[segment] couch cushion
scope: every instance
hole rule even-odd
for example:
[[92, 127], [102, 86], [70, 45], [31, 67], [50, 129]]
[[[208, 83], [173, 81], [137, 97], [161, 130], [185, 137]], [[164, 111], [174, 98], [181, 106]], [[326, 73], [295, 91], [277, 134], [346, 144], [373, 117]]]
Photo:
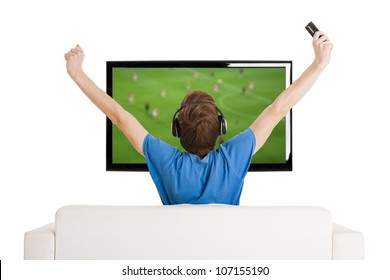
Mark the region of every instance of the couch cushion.
[[265, 207], [214, 205], [139, 206], [87, 206], [78, 205], [62, 207], [56, 214], [56, 259], [332, 259], [332, 218], [330, 212], [322, 208], [316, 207]]

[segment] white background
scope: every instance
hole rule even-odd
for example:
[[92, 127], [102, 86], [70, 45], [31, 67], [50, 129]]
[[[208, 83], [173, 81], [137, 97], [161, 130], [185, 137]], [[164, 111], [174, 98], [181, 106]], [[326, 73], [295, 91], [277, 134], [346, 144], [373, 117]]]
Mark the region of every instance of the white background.
[[[105, 172], [105, 116], [93, 106], [66, 74], [64, 53], [79, 42], [86, 52], [84, 69], [99, 86], [105, 89], [105, 61], [111, 60], [293, 60], [294, 81], [313, 60], [311, 37], [303, 27], [311, 20], [330, 37], [334, 44], [331, 63], [307, 96], [293, 109], [293, 135], [294, 171], [285, 173], [248, 173], [240, 205], [312, 205], [324, 207], [332, 212], [335, 222], [362, 232], [365, 238], [366, 261], [332, 265], [318, 274], [326, 279], [338, 275], [358, 277], [389, 274], [385, 266], [390, 260], [389, 197], [389, 112], [390, 93], [387, 86], [389, 78], [389, 22], [384, 1], [209, 1], [200, 0], [194, 1], [74, 1], [15, 0], [0, 2], [1, 43], [0, 48], [0, 119], [1, 123], [0, 152], [0, 213], [1, 223], [0, 256], [5, 279], [69, 278], [73, 270], [65, 270], [58, 264], [23, 261], [23, 232], [53, 221], [56, 209], [68, 204], [159, 205], [160, 200], [148, 173]], [[300, 263], [297, 267], [323, 267], [324, 262], [309, 262], [310, 266]], [[86, 269], [83, 274], [98, 277], [105, 274]], [[291, 275], [281, 267], [278, 272], [290, 277], [299, 275]], [[105, 279], [116, 276], [108, 270]]]

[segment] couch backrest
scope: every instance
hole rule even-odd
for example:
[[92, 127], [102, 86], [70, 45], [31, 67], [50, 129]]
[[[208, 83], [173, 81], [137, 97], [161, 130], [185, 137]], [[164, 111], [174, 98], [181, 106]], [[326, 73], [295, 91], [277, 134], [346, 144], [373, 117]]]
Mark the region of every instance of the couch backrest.
[[86, 206], [78, 205], [63, 207], [56, 212], [56, 259], [332, 259], [332, 218], [330, 212], [322, 208], [316, 207], [266, 207], [211, 205], [141, 206]]

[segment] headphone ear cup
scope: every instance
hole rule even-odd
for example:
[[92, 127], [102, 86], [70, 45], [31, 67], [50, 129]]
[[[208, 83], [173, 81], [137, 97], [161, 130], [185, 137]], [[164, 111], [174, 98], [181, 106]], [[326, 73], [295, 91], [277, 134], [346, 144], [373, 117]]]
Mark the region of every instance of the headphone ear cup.
[[220, 127], [220, 135], [222, 135], [226, 134], [227, 130], [227, 123], [224, 117], [220, 115], [218, 116]]
[[176, 118], [175, 118], [172, 123], [172, 135], [175, 137], [180, 137], [180, 129], [179, 120]]

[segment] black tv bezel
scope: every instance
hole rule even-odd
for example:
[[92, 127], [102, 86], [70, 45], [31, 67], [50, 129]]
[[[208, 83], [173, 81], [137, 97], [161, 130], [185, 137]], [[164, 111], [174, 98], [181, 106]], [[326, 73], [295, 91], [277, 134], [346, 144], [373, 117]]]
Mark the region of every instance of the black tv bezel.
[[[288, 60], [246, 60], [202, 61], [192, 61], [106, 61], [106, 91], [109, 96], [112, 97], [112, 79], [113, 77], [112, 68], [165, 68], [169, 67], [184, 68], [225, 68], [232, 64], [285, 64], [290, 65], [290, 71], [289, 75], [290, 83], [291, 85], [293, 76], [292, 61]], [[113, 163], [113, 141], [112, 137], [113, 133], [113, 125], [110, 119], [106, 118], [106, 171], [148, 171], [147, 163]], [[292, 150], [292, 108], [289, 112], [290, 137], [289, 141], [290, 147], [290, 152], [285, 163], [251, 163], [249, 170], [250, 172], [269, 171], [292, 171]]]

